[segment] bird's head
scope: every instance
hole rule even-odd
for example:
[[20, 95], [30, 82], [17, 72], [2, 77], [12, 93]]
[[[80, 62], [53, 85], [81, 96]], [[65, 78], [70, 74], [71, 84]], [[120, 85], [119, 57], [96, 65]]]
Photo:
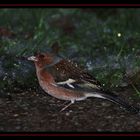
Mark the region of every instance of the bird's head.
[[39, 53], [35, 53], [34, 56], [33, 56], [26, 58], [31, 61], [35, 61], [34, 62], [37, 66], [41, 67], [45, 65], [47, 65], [51, 66], [55, 64], [61, 60], [61, 59], [58, 55], [57, 57], [59, 50], [59, 46], [58, 42], [56, 42], [52, 44], [51, 49], [52, 49], [51, 52]]
[[53, 58], [54, 58], [53, 54], [45, 53], [38, 53], [33, 56], [26, 58], [31, 61], [32, 61], [39, 67], [44, 67], [45, 65], [49, 65], [53, 63]]

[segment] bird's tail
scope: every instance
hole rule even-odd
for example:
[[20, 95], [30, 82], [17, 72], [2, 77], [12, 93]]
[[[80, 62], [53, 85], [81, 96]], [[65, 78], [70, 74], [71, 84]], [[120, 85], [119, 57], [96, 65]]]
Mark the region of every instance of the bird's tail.
[[107, 91], [94, 91], [94, 93], [88, 93], [87, 92], [86, 97], [95, 97], [105, 99], [120, 105], [122, 107], [128, 111], [133, 113], [136, 114], [140, 112], [140, 109], [131, 105], [130, 106], [127, 102], [120, 98], [116, 95], [111, 92]]

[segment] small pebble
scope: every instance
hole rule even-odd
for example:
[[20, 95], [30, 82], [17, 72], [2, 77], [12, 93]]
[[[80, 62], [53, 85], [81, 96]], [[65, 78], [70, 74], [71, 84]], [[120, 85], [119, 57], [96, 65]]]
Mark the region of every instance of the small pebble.
[[66, 112], [66, 116], [69, 116], [70, 114], [70, 112]]
[[15, 114], [12, 116], [17, 117], [19, 116], [19, 114]]

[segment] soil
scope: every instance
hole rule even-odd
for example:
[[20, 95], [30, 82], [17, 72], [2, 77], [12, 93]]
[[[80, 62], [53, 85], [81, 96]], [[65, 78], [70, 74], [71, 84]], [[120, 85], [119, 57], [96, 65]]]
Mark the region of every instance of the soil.
[[[118, 105], [108, 101], [102, 99], [94, 98], [89, 98], [83, 101], [77, 102], [62, 112], [59, 111], [65, 106], [64, 101], [54, 98], [49, 95], [44, 93], [42, 90], [37, 92], [30, 90], [18, 90], [15, 91], [8, 94], [12, 97], [11, 98], [3, 97], [0, 98], [0, 132], [125, 132], [131, 132], [135, 131], [136, 132], [140, 131], [140, 114], [132, 114], [119, 107]], [[135, 93], [133, 89], [127, 88], [125, 89], [117, 90], [117, 94], [126, 100], [130, 103], [138, 107], [140, 106], [140, 97], [135, 98]]]

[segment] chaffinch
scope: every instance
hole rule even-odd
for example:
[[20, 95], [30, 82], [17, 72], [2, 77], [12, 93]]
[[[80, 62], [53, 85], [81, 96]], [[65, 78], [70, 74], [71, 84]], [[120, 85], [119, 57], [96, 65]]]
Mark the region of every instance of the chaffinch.
[[39, 53], [34, 56], [28, 57], [28, 60], [34, 61], [35, 64], [37, 77], [40, 85], [45, 92], [52, 96], [62, 100], [70, 101], [70, 103], [63, 108], [62, 107], [61, 111], [65, 110], [65, 109], [76, 101], [79, 101], [84, 100], [89, 97], [95, 97], [105, 99], [118, 104], [122, 107], [129, 111], [134, 113], [138, 113], [139, 109], [130, 105], [126, 102], [113, 93], [109, 91], [105, 91], [99, 81], [98, 81], [90, 74], [84, 70], [80, 68], [77, 64], [72, 62], [72, 61], [58, 57], [57, 52], [58, 51], [53, 52]]

